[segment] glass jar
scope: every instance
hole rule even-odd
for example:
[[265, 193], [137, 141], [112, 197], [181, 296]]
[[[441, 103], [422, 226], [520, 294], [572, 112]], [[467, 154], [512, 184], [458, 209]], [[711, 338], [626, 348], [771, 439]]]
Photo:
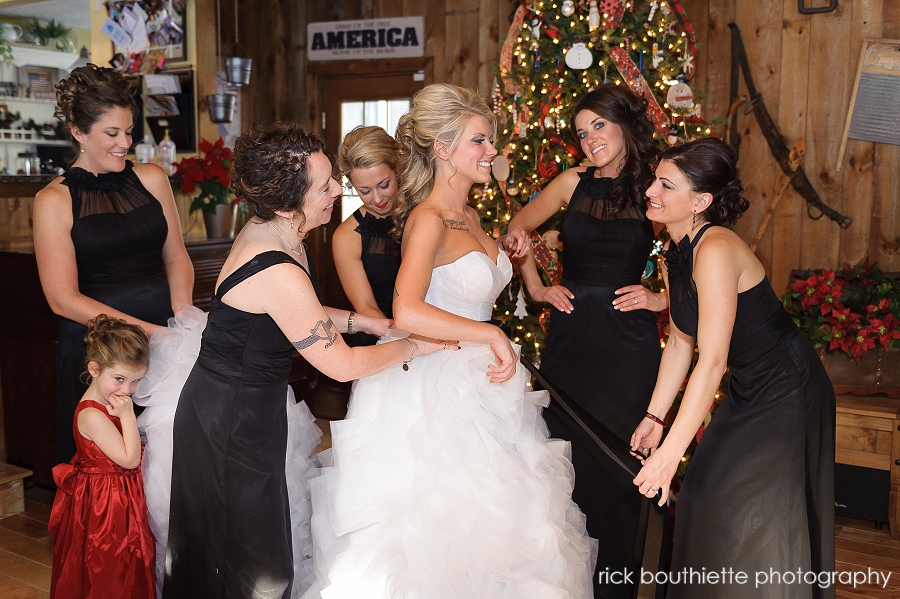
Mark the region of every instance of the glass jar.
[[23, 152], [17, 154], [17, 161], [16, 172], [20, 175], [40, 175], [40, 161], [38, 156], [32, 152]]

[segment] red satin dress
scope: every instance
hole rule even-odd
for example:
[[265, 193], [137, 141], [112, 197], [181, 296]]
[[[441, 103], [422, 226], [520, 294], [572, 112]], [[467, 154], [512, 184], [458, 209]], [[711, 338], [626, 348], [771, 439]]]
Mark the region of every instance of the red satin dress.
[[126, 469], [116, 464], [103, 453], [94, 442], [83, 437], [79, 432], [77, 424], [80, 412], [89, 407], [98, 409], [109, 418], [121, 433], [120, 418], [110, 416], [103, 405], [91, 399], [77, 403], [73, 425], [76, 453], [71, 462], [53, 467], [54, 480], [58, 488], [48, 524], [49, 533], [55, 539], [51, 586], [51, 599], [111, 598], [136, 598], [155, 599], [155, 542], [149, 526], [141, 469]]

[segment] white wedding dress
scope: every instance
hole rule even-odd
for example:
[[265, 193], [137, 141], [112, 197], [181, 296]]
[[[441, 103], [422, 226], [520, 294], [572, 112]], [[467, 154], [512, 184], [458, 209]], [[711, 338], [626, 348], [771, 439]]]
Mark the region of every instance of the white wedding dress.
[[[355, 383], [346, 420], [332, 422], [333, 449], [319, 455], [325, 469], [311, 481], [316, 582], [304, 597], [328, 599], [554, 599], [591, 597], [596, 544], [586, 536], [584, 516], [571, 499], [573, 476], [568, 443], [549, 439], [540, 411], [549, 401], [546, 393], [527, 390], [528, 374], [520, 365], [514, 377], [505, 383], [489, 383], [486, 367], [495, 360], [488, 344], [464, 343], [459, 351], [441, 351], [414, 359], [406, 372], [400, 365]], [[434, 270], [426, 301], [446, 311], [483, 322], [491, 317], [494, 300], [511, 278], [512, 266], [502, 251], [496, 265], [485, 253], [473, 252]]]
[[[150, 526], [156, 540], [157, 597], [161, 596], [167, 546], [173, 451], [173, 427], [175, 413], [182, 388], [198, 357], [202, 334], [207, 322], [207, 313], [188, 305], [179, 315], [169, 319], [168, 327], [155, 333], [150, 340], [150, 367], [133, 397], [134, 403], [146, 407], [136, 420], [145, 446], [141, 465]], [[312, 542], [309, 525], [311, 509], [308, 481], [318, 465], [314, 453], [321, 437], [321, 432], [304, 402], [296, 402], [292, 389], [288, 386], [286, 406], [288, 421], [287, 453], [285, 466], [291, 519], [294, 571], [293, 598], [299, 597], [312, 583]]]

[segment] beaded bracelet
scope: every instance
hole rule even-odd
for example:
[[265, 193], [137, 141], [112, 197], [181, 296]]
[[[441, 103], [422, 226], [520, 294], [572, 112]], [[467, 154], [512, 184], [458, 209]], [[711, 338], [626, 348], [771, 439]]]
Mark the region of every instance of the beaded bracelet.
[[355, 311], [350, 311], [348, 316], [348, 320], [347, 333], [352, 335], [354, 332], [353, 328]]
[[665, 422], [661, 419], [654, 415], [649, 412], [645, 413], [645, 418], [650, 420], [661, 425], [661, 426], [665, 427]]

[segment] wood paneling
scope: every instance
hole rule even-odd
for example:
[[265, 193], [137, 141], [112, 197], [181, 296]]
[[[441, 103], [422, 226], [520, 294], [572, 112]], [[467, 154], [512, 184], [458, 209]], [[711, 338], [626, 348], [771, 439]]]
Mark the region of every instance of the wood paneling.
[[[757, 251], [778, 293], [785, 289], [791, 270], [825, 267], [843, 269], [865, 260], [876, 261], [884, 271], [900, 270], [900, 204], [897, 190], [900, 186], [900, 147], [850, 140], [841, 172], [837, 172], [837, 157], [864, 37], [900, 38], [900, 2], [889, 0], [842, 0], [831, 14], [799, 15], [796, 0], [749, 2], [737, 0], [683, 0], [685, 8], [695, 27], [700, 48], [696, 86], [708, 94], [702, 109], [707, 120], [726, 116], [729, 102], [730, 38], [726, 23], [734, 21], [741, 30], [756, 85], [789, 147], [801, 136], [806, 140], [806, 156], [802, 167], [824, 202], [855, 220], [847, 231], [825, 218], [813, 220], [807, 216], [805, 201], [792, 190], [782, 199]], [[742, 136], [740, 166], [752, 208], [737, 225], [745, 241], [753, 236], [780, 172], [752, 116], [739, 111], [738, 122]]]

